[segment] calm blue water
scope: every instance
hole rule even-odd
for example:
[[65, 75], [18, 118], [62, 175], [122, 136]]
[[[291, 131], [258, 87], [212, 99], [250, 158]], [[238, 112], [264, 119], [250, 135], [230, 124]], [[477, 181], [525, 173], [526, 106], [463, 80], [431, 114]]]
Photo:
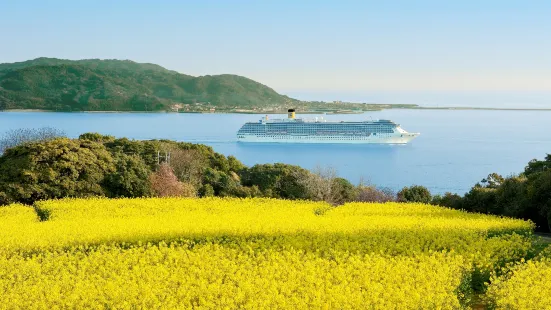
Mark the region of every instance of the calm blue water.
[[359, 115], [326, 115], [326, 119], [352, 120], [373, 119], [390, 119], [401, 124], [404, 129], [413, 132], [421, 132], [421, 136], [407, 145], [323, 145], [243, 144], [235, 142], [235, 133], [245, 121], [258, 121], [261, 115], [219, 114], [187, 114], [97, 113], [62, 113], [0, 112], [0, 133], [10, 129], [50, 126], [64, 130], [71, 138], [86, 132], [93, 132], [137, 139], [162, 138], [208, 144], [221, 153], [235, 156], [247, 165], [280, 162], [299, 165], [310, 169], [319, 166], [330, 166], [337, 169], [339, 175], [357, 183], [361, 179], [377, 185], [398, 189], [406, 185], [418, 184], [426, 186], [434, 192], [442, 193], [448, 191], [462, 193], [491, 172], [507, 175], [520, 172], [531, 158], [544, 158], [546, 153], [551, 153], [551, 112], [533, 111], [479, 111], [433, 110], [389, 110]]

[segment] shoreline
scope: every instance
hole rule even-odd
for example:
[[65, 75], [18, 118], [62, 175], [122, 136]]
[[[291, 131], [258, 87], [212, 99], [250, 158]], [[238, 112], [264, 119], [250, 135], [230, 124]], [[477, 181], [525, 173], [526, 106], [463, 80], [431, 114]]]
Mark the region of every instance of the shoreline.
[[485, 110], [506, 111], [551, 111], [551, 108], [501, 108], [479, 107], [424, 107], [418, 106], [420, 107], [408, 108], [399, 108], [402, 109], [427, 110]]
[[[392, 107], [377, 109], [357, 111], [352, 110], [330, 111], [301, 111], [296, 114], [325, 114], [329, 115], [352, 114], [362, 114], [370, 112], [389, 110], [469, 110], [496, 111], [551, 111], [551, 108], [502, 108], [480, 107], [428, 107], [419, 106], [415, 107]], [[32, 113], [42, 112], [49, 113], [130, 113], [159, 114], [163, 113], [170, 114], [257, 114], [261, 115], [266, 114], [285, 114], [288, 112], [282, 111], [223, 111], [217, 112], [195, 111], [125, 111], [60, 111], [37, 109], [9, 109], [5, 110], [0, 110], [0, 112], [11, 113], [17, 112]]]

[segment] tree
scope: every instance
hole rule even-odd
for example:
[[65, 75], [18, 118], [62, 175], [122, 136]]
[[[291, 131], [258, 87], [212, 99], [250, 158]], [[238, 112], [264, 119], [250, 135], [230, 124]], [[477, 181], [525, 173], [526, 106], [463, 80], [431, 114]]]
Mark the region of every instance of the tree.
[[215, 194], [213, 187], [209, 184], [206, 184], [201, 188], [199, 193], [201, 197], [213, 197]]
[[306, 199], [310, 197], [309, 192], [306, 186], [307, 182], [305, 180], [310, 177], [310, 172], [298, 166], [277, 163], [275, 164], [259, 164], [247, 169], [241, 169], [241, 184], [248, 187], [257, 186], [264, 196], [277, 198], [294, 199]]
[[246, 166], [242, 163], [235, 157], [230, 155], [230, 156], [227, 157], [229, 168], [229, 170], [238, 173], [242, 171], [242, 170], [246, 168]]
[[307, 191], [309, 198], [316, 201], [325, 201], [331, 204], [336, 205], [343, 203], [344, 200], [349, 198], [343, 196], [343, 190], [345, 195], [353, 195], [347, 192], [348, 184], [344, 185], [343, 179], [338, 180], [336, 170], [330, 167], [317, 167], [313, 172], [308, 174], [305, 178], [298, 180]]
[[467, 193], [465, 195], [462, 204], [463, 208], [468, 211], [491, 214], [500, 214], [501, 212], [497, 204], [497, 200], [496, 189], [479, 186], [477, 184]]
[[79, 137], [80, 140], [88, 140], [97, 142], [101, 143], [105, 143], [112, 142], [116, 139], [114, 138], [116, 137], [108, 135], [104, 135], [97, 133], [83, 133], [85, 134], [81, 134]]
[[101, 185], [106, 175], [115, 171], [113, 159], [103, 145], [92, 141], [72, 140], [65, 138], [58, 138], [49, 141], [29, 143], [8, 149], [0, 158], [0, 192], [4, 192], [4, 202], [18, 202], [31, 204], [38, 200], [69, 197], [104, 196], [105, 192]]
[[47, 141], [52, 140], [59, 137], [64, 137], [65, 133], [62, 131], [54, 128], [48, 127], [44, 127], [42, 128], [25, 128], [15, 129], [9, 130], [3, 134], [0, 138], [0, 154], [2, 154], [6, 149], [20, 145], [30, 142]]
[[158, 167], [158, 153], [161, 143], [158, 141], [140, 141], [132, 140], [125, 138], [121, 138], [110, 141], [110, 140], [104, 141], [104, 144], [111, 153], [122, 153], [130, 155], [138, 155], [146, 164], [151, 170], [156, 170]]
[[196, 192], [194, 187], [188, 183], [184, 183], [180, 182], [174, 174], [171, 167], [168, 164], [164, 163], [159, 166], [158, 171], [151, 175], [150, 178], [151, 186], [156, 196], [161, 197], [192, 197], [196, 196]]
[[287, 169], [283, 169], [281, 175], [277, 181], [274, 188], [274, 196], [278, 198], [289, 199], [311, 199], [310, 193], [308, 189], [305, 185], [303, 181], [309, 178], [311, 174], [308, 170], [295, 166], [287, 165]]
[[535, 159], [531, 160], [525, 168], [524, 175], [528, 177], [533, 174], [543, 172], [547, 170], [551, 170], [551, 154], [547, 154], [544, 160], [540, 161]]
[[430, 204], [437, 205], [454, 209], [462, 209], [462, 197], [459, 195], [454, 193], [446, 192], [443, 196], [437, 195], [433, 196], [433, 198]]
[[380, 189], [372, 185], [371, 186], [359, 185], [357, 191], [358, 191], [357, 195], [356, 200], [360, 202], [373, 202], [382, 203], [395, 201], [397, 200], [395, 192], [388, 188], [384, 188]]
[[115, 154], [115, 163], [116, 171], [107, 175], [103, 183], [106, 192], [109, 197], [147, 197], [153, 194], [149, 178], [151, 171], [139, 156], [135, 155], [125, 155], [127, 154]]
[[223, 155], [218, 153], [212, 153], [210, 157], [210, 166], [217, 170], [218, 170], [222, 172], [227, 173], [229, 172], [231, 167], [229, 162], [227, 158]]
[[546, 231], [551, 228], [550, 222], [551, 214], [551, 170], [545, 168], [548, 162], [551, 162], [551, 157], [548, 155], [544, 161], [532, 160], [525, 169], [524, 173], [518, 176], [512, 176], [504, 178], [494, 173], [473, 186], [469, 192], [462, 198], [456, 195], [448, 197], [448, 201], [445, 200], [446, 197], [441, 198], [439, 204], [451, 207], [464, 209], [468, 211], [515, 217], [530, 220], [536, 223], [537, 229]]
[[338, 205], [344, 204], [344, 203], [352, 201], [356, 199], [358, 193], [356, 187], [347, 180], [343, 178], [338, 177], [332, 179], [331, 183], [332, 203]]
[[547, 230], [551, 230], [551, 170], [547, 170], [534, 175], [529, 178], [527, 190], [527, 198], [531, 206], [535, 207], [532, 212], [537, 210], [537, 214], [530, 214], [531, 217], [535, 218], [534, 221], [541, 229]]
[[232, 195], [234, 196], [242, 198], [261, 197], [262, 193], [258, 187], [256, 186], [247, 187], [243, 186], [238, 186], [233, 190]]
[[530, 214], [534, 212], [529, 211], [531, 208], [527, 202], [527, 178], [523, 176], [512, 176], [505, 179], [496, 190], [496, 203], [498, 210], [497, 209], [498, 214], [513, 217], [529, 219], [535, 220]]
[[274, 192], [277, 185], [281, 176], [281, 175], [285, 174], [285, 167], [281, 165], [277, 164], [258, 164], [241, 172], [241, 180], [243, 185], [250, 186], [257, 185], [261, 191], [265, 192], [269, 191]]
[[216, 170], [209, 167], [205, 169], [203, 176], [203, 184], [205, 185], [209, 184], [213, 189], [216, 196], [221, 196], [223, 197], [228, 196], [232, 196], [236, 188], [240, 186], [239, 182], [227, 174], [221, 171]]
[[405, 187], [397, 193], [398, 201], [403, 202], [412, 202], [425, 203], [427, 204], [431, 202], [431, 196], [430, 191], [425, 187], [416, 185], [409, 187]]
[[483, 187], [489, 188], [493, 188], [493, 189], [497, 188], [503, 183], [505, 179], [500, 175], [496, 173], [492, 173], [482, 180], [481, 181]]
[[192, 184], [195, 186], [200, 186], [201, 184], [203, 171], [206, 164], [206, 160], [198, 150], [188, 149], [189, 150], [179, 149], [174, 149], [170, 151], [170, 160], [169, 164], [173, 170], [175, 174], [180, 181]]
[[539, 230], [551, 231], [551, 154], [548, 154], [543, 161], [531, 160], [525, 170], [524, 174], [527, 178], [526, 185], [526, 201], [525, 216], [533, 220], [537, 225]]
[[[501, 188], [503, 184], [512, 185], [511, 181], [496, 173], [491, 173], [480, 182], [475, 184], [468, 193], [466, 193], [461, 205], [465, 210], [490, 214], [504, 215], [504, 205], [500, 204], [506, 200], [510, 200], [511, 197], [506, 198], [505, 196], [511, 196]], [[501, 196], [501, 202], [500, 203], [500, 195]]]

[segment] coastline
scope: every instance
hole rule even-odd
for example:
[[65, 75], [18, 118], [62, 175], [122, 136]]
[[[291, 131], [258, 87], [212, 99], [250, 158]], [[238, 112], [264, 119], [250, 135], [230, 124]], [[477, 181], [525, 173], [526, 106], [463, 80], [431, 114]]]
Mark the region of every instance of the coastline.
[[[0, 110], [0, 114], [2, 112], [12, 113], [10, 112], [36, 112], [57, 113], [175, 113], [177, 112], [161, 111], [57, 111], [53, 110], [33, 109], [8, 109], [4, 110]], [[197, 113], [202, 113], [200, 112], [194, 112]]]
[[551, 111], [551, 108], [501, 108], [479, 107], [424, 107], [418, 106], [420, 107], [410, 108], [406, 108], [404, 109], [426, 110], [485, 110], [506, 111]]
[[[325, 114], [329, 115], [352, 114], [363, 114], [369, 112], [397, 109], [404, 110], [473, 110], [496, 111], [551, 111], [551, 108], [502, 108], [480, 107], [432, 107], [417, 106], [413, 107], [387, 107], [379, 109], [373, 109], [358, 111], [354, 110], [318, 111], [301, 111], [296, 114]], [[39, 112], [54, 113], [142, 113], [161, 114], [159, 113], [176, 114], [180, 113], [183, 114], [257, 114], [261, 115], [266, 114], [285, 114], [285, 111], [217, 111], [213, 112], [201, 111], [125, 111], [60, 111], [37, 109], [8, 109], [4, 110], [0, 110], [0, 112], [12, 113], [17, 112], [28, 112], [35, 113]]]

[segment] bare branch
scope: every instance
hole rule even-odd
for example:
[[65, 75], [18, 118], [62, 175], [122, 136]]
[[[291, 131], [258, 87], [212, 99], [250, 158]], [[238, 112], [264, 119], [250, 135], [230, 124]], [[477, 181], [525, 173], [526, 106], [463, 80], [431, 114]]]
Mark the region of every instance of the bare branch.
[[363, 185], [360, 185], [358, 191], [357, 201], [364, 202], [376, 202], [380, 203], [396, 201], [397, 200], [396, 193], [392, 189], [388, 188], [378, 188], [372, 185], [367, 186]]
[[205, 159], [199, 151], [195, 150], [190, 150], [174, 149], [170, 151], [170, 161], [169, 166], [173, 169], [174, 173], [180, 181], [192, 184], [195, 186], [197, 186], [201, 184], [203, 169], [206, 165]]
[[27, 128], [13, 129], [9, 130], [0, 136], [0, 154], [2, 154], [6, 149], [10, 148], [27, 143], [34, 142], [51, 140], [60, 137], [64, 137], [67, 135], [63, 131], [55, 128], [47, 127], [40, 128]]
[[165, 163], [160, 165], [159, 170], [150, 176], [150, 180], [152, 188], [155, 193], [158, 197], [192, 197], [196, 196], [196, 191], [193, 185], [186, 183], [180, 182], [174, 174], [172, 168]]

